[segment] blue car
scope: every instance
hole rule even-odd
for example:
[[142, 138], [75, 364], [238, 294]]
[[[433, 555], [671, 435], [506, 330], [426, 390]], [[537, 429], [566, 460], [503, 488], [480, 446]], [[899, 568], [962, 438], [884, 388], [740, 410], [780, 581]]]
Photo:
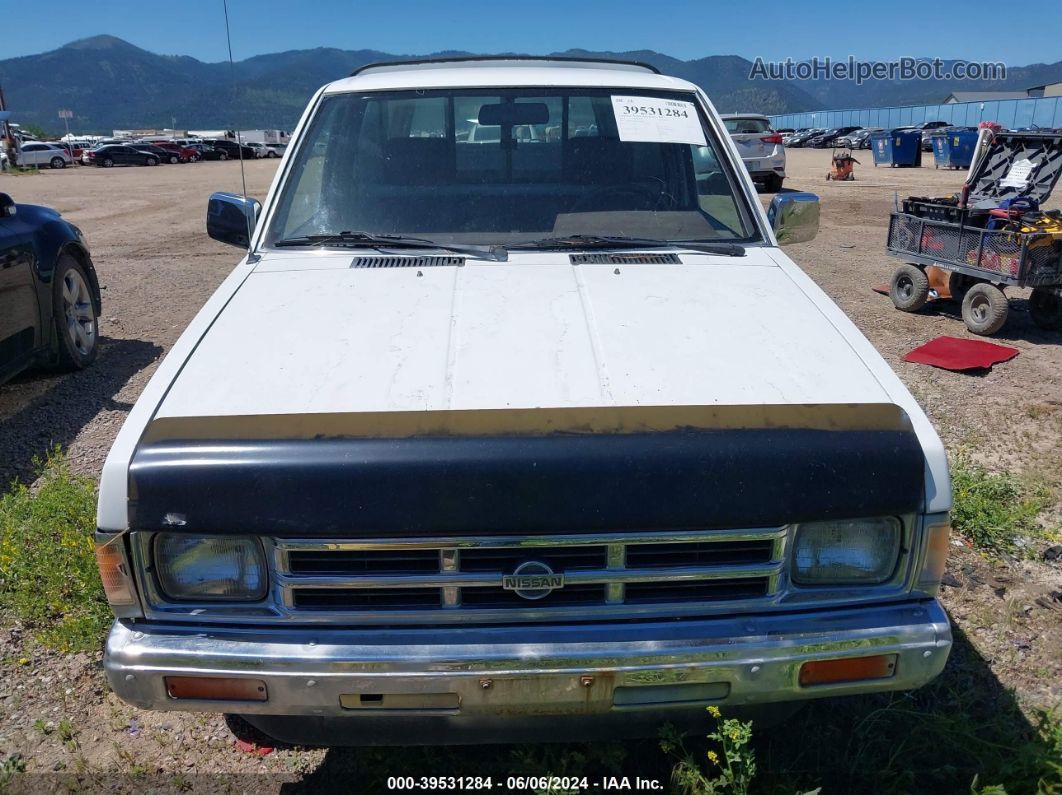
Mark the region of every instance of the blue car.
[[98, 325], [101, 301], [97, 276], [81, 231], [50, 208], [15, 203], [9, 195], [0, 192], [0, 384], [30, 366], [47, 366], [63, 369], [80, 369], [90, 364], [97, 356], [99, 340]]

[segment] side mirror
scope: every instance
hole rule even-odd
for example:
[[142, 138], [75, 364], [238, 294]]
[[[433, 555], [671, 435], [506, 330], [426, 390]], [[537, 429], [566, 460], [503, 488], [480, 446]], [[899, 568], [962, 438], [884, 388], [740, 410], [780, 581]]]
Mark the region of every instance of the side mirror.
[[802, 192], [776, 194], [770, 205], [768, 212], [768, 219], [780, 246], [810, 241], [816, 237], [819, 227], [820, 212], [819, 197], [815, 194]]
[[247, 249], [249, 246], [262, 205], [257, 200], [236, 194], [219, 192], [211, 195], [208, 202], [207, 221], [207, 232], [210, 237], [221, 242]]
[[16, 216], [17, 209], [13, 200], [7, 193], [0, 193], [0, 218]]

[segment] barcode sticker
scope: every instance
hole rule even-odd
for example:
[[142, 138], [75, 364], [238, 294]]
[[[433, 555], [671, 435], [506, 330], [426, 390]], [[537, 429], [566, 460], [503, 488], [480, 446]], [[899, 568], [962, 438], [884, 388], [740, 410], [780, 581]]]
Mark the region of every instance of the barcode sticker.
[[620, 141], [639, 142], [678, 143], [705, 146], [707, 141], [694, 103], [675, 100], [633, 96], [612, 96], [612, 101]]

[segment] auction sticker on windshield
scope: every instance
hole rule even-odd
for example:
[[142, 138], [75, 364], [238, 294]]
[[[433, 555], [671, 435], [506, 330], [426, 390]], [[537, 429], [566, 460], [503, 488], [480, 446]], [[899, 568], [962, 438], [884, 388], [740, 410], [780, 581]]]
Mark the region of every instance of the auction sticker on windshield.
[[641, 142], [675, 143], [705, 146], [706, 140], [695, 105], [690, 102], [650, 97], [628, 96], [611, 96], [620, 141]]

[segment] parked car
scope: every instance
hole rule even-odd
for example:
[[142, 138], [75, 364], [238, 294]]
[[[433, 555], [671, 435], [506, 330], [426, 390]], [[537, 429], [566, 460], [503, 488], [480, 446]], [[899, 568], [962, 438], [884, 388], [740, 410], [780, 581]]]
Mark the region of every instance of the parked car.
[[[877, 132], [881, 132], [883, 128], [869, 127], [865, 127], [851, 133], [845, 137], [852, 149], [869, 149], [870, 145], [870, 136]], [[844, 139], [838, 141], [839, 146], [843, 144]]]
[[256, 159], [258, 155], [254, 148], [246, 144], [240, 145], [235, 142], [222, 139], [214, 139], [205, 141], [205, 143], [215, 148], [225, 152], [226, 158], [219, 159], [240, 159], [241, 155], [241, 147], [243, 159]]
[[89, 148], [93, 148], [93, 145], [82, 141], [71, 140], [69, 141], [56, 141], [50, 143], [63, 149], [68, 152], [71, 156], [73, 163], [79, 163], [85, 150]]
[[[263, 203], [235, 194], [213, 194], [206, 209], [209, 236], [240, 249], [240, 262], [170, 350], [133, 407], [102, 468], [96, 555], [115, 614], [102, 665], [115, 692], [139, 709], [235, 712], [265, 733], [291, 743], [401, 745], [656, 734], [661, 722], [700, 726], [706, 702], [778, 716], [804, 699], [916, 688], [940, 673], [952, 644], [948, 618], [936, 599], [946, 554], [951, 493], [944, 448], [918, 403], [857, 327], [777, 245], [810, 240], [819, 226], [817, 196], [780, 193], [763, 214], [749, 176], [705, 94], [696, 85], [638, 64], [505, 58], [458, 60], [460, 70], [435, 61], [364, 67], [315, 94], [293, 146], [290, 179], [277, 180]], [[494, 144], [458, 141], [457, 123], [471, 116], [484, 125], [558, 127], [556, 139], [516, 147], [505, 133]], [[262, 344], [262, 318], [279, 332]], [[575, 136], [596, 119], [596, 135]]]
[[801, 132], [796, 133], [790, 140], [789, 146], [793, 148], [803, 148], [808, 140], [827, 131], [821, 128], [812, 128]]
[[132, 142], [130, 146], [139, 151], [154, 155], [160, 163], [176, 164], [181, 162], [181, 157], [179, 151], [174, 151], [161, 147], [154, 143]]
[[137, 148], [131, 145], [107, 145], [88, 152], [89, 164], [105, 167], [111, 167], [117, 165], [131, 165], [154, 166], [159, 164], [160, 158], [157, 154]]
[[830, 130], [807, 140], [805, 146], [813, 148], [823, 148], [832, 146], [837, 139], [847, 135], [861, 128], [857, 126], [842, 126]]
[[27, 204], [16, 204], [8, 194], [0, 192], [0, 384], [31, 366], [51, 366], [67, 369], [83, 368], [95, 360], [98, 350], [98, 319], [101, 309], [100, 291], [94, 267], [85, 241], [79, 229], [50, 208]]
[[782, 135], [772, 129], [769, 117], [757, 114], [725, 114], [720, 117], [734, 142], [745, 166], [755, 182], [762, 182], [767, 192], [777, 192], [781, 189], [786, 173], [786, 154], [782, 142]]
[[215, 147], [209, 144], [203, 143], [198, 144], [189, 144], [190, 148], [194, 149], [199, 153], [201, 160], [226, 160], [230, 157], [227, 150]]
[[19, 156], [19, 165], [27, 166], [49, 167], [53, 169], [61, 169], [72, 164], [73, 160], [69, 151], [63, 146], [55, 144], [40, 142], [29, 142], [21, 145]]
[[201, 158], [200, 153], [195, 149], [175, 142], [163, 141], [157, 141], [153, 144], [160, 149], [176, 154], [180, 163], [196, 162]]
[[921, 148], [925, 151], [932, 151], [932, 135], [941, 128], [950, 126], [950, 122], [940, 121], [928, 121], [912, 126], [912, 129], [916, 129], [920, 130], [922, 134], [921, 141]]
[[255, 150], [257, 158], [275, 158], [280, 156], [276, 149], [271, 145], [258, 142], [248, 142], [247, 145]]

